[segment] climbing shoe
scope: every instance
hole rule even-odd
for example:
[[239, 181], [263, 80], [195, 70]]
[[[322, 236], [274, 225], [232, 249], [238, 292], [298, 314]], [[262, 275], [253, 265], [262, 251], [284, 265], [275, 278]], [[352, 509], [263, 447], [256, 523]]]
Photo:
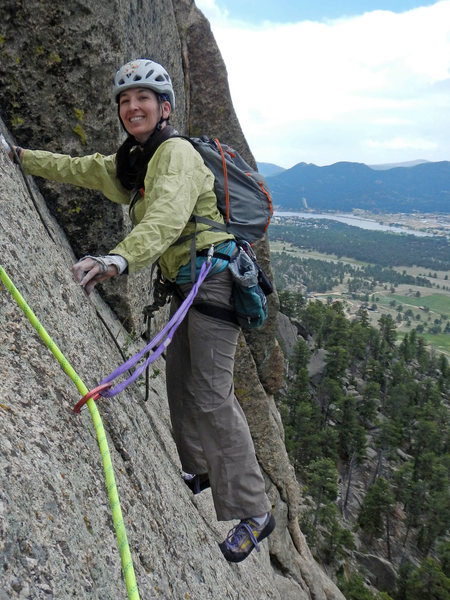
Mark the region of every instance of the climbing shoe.
[[210, 483], [209, 478], [207, 473], [198, 475], [200, 474], [191, 475], [193, 474], [184, 473], [182, 477], [186, 485], [190, 488], [194, 495], [198, 494], [209, 487], [210, 487]]
[[275, 520], [272, 514], [268, 513], [265, 520], [261, 525], [250, 518], [241, 520], [239, 524], [230, 530], [226, 539], [219, 546], [225, 558], [230, 562], [240, 562], [248, 556], [255, 547], [258, 552], [260, 552], [259, 543], [271, 533], [275, 527]]

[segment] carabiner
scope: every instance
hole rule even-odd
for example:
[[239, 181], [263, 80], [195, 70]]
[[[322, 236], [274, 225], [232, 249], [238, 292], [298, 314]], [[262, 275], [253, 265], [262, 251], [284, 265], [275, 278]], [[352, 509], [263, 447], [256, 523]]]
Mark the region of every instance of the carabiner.
[[82, 397], [74, 407], [72, 412], [80, 413], [81, 409], [91, 397], [95, 402], [100, 396], [100, 392], [111, 387], [113, 383], [104, 383], [89, 391], [86, 395]]
[[207, 259], [206, 263], [209, 264], [211, 263], [214, 253], [214, 244], [211, 244], [211, 245], [208, 251], [207, 255]]

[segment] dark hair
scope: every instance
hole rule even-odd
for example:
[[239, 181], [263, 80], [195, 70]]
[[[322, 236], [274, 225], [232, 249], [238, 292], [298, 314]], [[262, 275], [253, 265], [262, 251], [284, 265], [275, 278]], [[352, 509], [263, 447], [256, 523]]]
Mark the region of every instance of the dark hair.
[[130, 190], [137, 189], [143, 186], [148, 163], [151, 157], [145, 158], [145, 145], [141, 151], [138, 143], [133, 136], [128, 136], [116, 153], [116, 175], [124, 188]]

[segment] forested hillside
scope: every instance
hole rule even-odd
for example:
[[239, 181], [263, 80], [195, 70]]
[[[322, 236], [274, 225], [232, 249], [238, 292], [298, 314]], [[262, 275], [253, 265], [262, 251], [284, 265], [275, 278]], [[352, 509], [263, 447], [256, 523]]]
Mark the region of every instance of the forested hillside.
[[431, 287], [432, 283], [431, 276], [413, 276], [395, 269], [378, 265], [353, 265], [340, 261], [326, 261], [313, 258], [299, 258], [294, 261], [289, 253], [274, 253], [273, 260], [276, 267], [276, 277], [277, 286], [282, 288], [287, 286], [293, 288], [300, 283], [311, 293], [317, 292], [324, 293], [332, 289], [335, 285], [342, 284], [346, 281], [350, 293], [371, 290], [376, 282], [397, 286], [401, 284]]
[[[450, 464], [448, 419], [450, 374], [448, 358], [430, 351], [414, 329], [398, 343], [393, 319], [388, 316], [381, 316], [377, 326], [370, 325], [367, 311], [363, 310], [352, 320], [346, 318], [341, 302], [306, 301], [300, 293], [285, 290], [280, 292], [281, 311], [299, 324], [301, 333], [290, 357], [285, 389], [278, 399], [285, 427], [287, 446], [306, 496], [300, 524], [317, 559], [337, 574], [344, 594], [348, 600], [394, 599], [399, 600], [431, 599], [448, 600], [450, 593], [450, 544], [447, 537], [450, 518], [449, 470]], [[308, 369], [317, 354], [325, 358], [320, 376], [311, 377]], [[364, 565], [361, 556], [372, 556], [370, 565]]]
[[450, 243], [446, 237], [418, 236], [366, 230], [334, 221], [323, 219], [298, 219], [295, 225], [276, 224], [269, 227], [269, 236], [271, 240], [293, 243], [297, 246], [316, 250], [329, 254], [334, 254], [338, 257], [345, 256], [387, 267], [398, 266], [410, 266], [415, 265], [430, 269], [450, 271]]
[[450, 256], [448, 239], [443, 236], [415, 236], [365, 230], [329, 220], [297, 218], [288, 224], [276, 223], [269, 230], [273, 269], [282, 311], [295, 326], [297, 343], [284, 347], [288, 360], [286, 386], [277, 398], [285, 427], [287, 447], [304, 491], [301, 526], [317, 559], [336, 577], [347, 600], [409, 600], [450, 598], [450, 545], [447, 537], [450, 520], [450, 472], [449, 431], [450, 356]]
[[428, 236], [400, 235], [387, 232], [368, 231], [329, 220], [299, 219], [293, 224], [271, 226], [270, 231], [272, 264], [277, 288], [300, 292], [308, 298], [317, 297], [342, 300], [346, 315], [353, 317], [362, 306], [369, 310], [372, 325], [382, 315], [389, 315], [394, 319], [399, 337], [415, 328], [422, 335], [430, 346], [450, 356], [450, 251], [448, 239], [442, 236]]

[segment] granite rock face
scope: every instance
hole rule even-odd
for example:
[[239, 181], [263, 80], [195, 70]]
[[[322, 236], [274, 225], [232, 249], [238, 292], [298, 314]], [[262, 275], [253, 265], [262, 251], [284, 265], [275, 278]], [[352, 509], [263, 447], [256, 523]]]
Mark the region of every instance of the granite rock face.
[[[209, 599], [240, 598], [343, 598], [339, 591], [314, 562], [298, 526], [299, 489], [285, 450], [282, 425], [272, 396], [282, 382], [283, 357], [275, 337], [278, 304], [276, 293], [271, 297], [270, 318], [261, 330], [240, 339], [235, 376], [237, 393], [247, 415], [278, 525], [261, 551], [237, 567], [225, 563], [217, 546], [233, 523], [217, 523], [209, 491], [194, 498], [180, 480], [180, 467], [170, 429], [165, 388], [164, 361], [161, 357], [151, 371], [149, 400], [145, 403], [143, 382], [139, 380], [114, 400], [98, 402], [110, 449], [141, 598]], [[51, 3], [4, 0], [0, 13], [2, 19], [0, 77], [0, 111], [5, 122], [1, 130], [22, 145], [77, 155], [114, 152], [122, 137], [109, 93], [111, 75], [122, 62], [136, 56], [151, 56], [165, 65], [172, 74], [178, 103], [173, 122], [182, 133], [213, 132], [238, 148], [249, 161], [253, 160], [232, 107], [223, 63], [206, 20], [190, 0], [98, 4], [92, 0], [71, 0]], [[126, 596], [95, 432], [87, 409], [77, 416], [71, 410], [80, 395], [5, 288], [0, 287], [0, 428], [1, 471], [0, 480], [0, 599], [77, 598], [115, 599]], [[149, 271], [128, 278], [87, 298], [71, 276], [70, 266], [80, 254], [106, 252], [130, 227], [127, 214], [95, 193], [28, 178], [35, 204], [18, 169], [0, 149], [0, 262], [61, 351], [90, 389], [142, 345], [129, 331], [142, 329], [141, 309], [147, 304]], [[261, 262], [270, 272], [268, 241], [264, 239], [256, 248]], [[213, 110], [218, 98], [208, 98], [208, 89], [219, 90], [226, 112]]]

